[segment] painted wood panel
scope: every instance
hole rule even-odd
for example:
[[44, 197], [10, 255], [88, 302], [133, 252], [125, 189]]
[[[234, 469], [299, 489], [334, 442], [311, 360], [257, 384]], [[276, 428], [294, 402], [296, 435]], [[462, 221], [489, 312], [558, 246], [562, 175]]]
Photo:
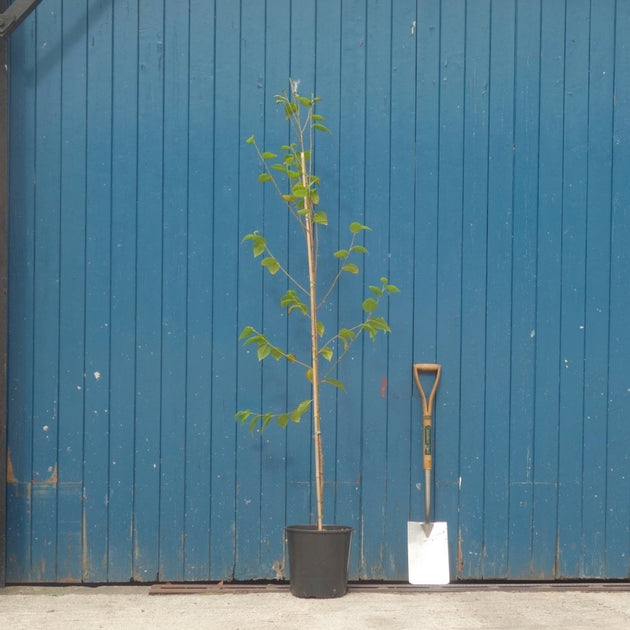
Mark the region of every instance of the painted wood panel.
[[288, 127], [272, 98], [294, 77], [304, 93], [317, 92], [332, 134], [318, 138], [316, 157], [331, 239], [323, 254], [341, 247], [349, 221], [369, 223], [365, 279], [344, 278], [331, 320], [353, 321], [373, 279], [385, 275], [401, 289], [388, 306], [391, 336], [358, 346], [338, 371], [349, 392], [326, 392], [325, 397], [327, 520], [354, 526], [350, 572], [352, 579], [406, 580], [406, 521], [423, 519], [419, 397], [412, 380], [412, 362], [440, 362], [444, 369], [436, 406], [435, 519], [448, 521], [454, 579], [629, 578], [630, 574], [630, 306], [629, 302], [630, 168], [630, 1], [300, 0], [175, 0], [158, 4], [147, 0], [45, 0], [11, 37], [11, 128], [7, 540], [8, 582], [129, 582], [286, 578], [283, 525], [314, 519], [310, 424], [251, 434], [237, 426], [232, 416], [239, 407], [283, 408], [308, 390], [304, 377], [280, 364], [262, 364], [236, 340], [243, 325], [274, 326], [281, 344], [301, 342], [302, 329], [275, 306], [286, 286], [262, 272], [240, 240], [254, 229], [274, 237], [276, 255], [293, 270], [303, 261], [288, 239], [293, 229], [271, 191], [257, 184], [259, 165], [245, 139], [253, 134], [270, 149], [288, 141]]

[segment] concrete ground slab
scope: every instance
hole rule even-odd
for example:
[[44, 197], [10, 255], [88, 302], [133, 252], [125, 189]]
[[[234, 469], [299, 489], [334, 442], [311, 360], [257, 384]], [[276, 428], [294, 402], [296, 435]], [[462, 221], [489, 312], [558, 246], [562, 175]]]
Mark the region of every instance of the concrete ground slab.
[[429, 589], [425, 590], [352, 588], [344, 598], [326, 600], [306, 600], [292, 597], [286, 588], [238, 590], [228, 588], [160, 596], [150, 595], [150, 586], [52, 587], [30, 587], [12, 586], [0, 590], [0, 628], [16, 630], [123, 629], [216, 629], [263, 628], [308, 630], [371, 629], [473, 630], [479, 628], [491, 630], [523, 630], [547, 628], [562, 628], [568, 630], [625, 630], [630, 628], [630, 590], [626, 588], [532, 588], [528, 587]]

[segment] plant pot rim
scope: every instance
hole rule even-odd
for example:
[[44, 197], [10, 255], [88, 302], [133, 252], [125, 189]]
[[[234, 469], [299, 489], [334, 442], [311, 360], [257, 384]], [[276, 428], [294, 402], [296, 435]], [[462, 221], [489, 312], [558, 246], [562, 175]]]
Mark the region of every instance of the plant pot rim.
[[294, 525], [287, 525], [284, 529], [288, 532], [296, 532], [311, 533], [319, 535], [328, 534], [333, 534], [343, 532], [349, 532], [353, 531], [353, 527], [345, 525], [340, 525], [332, 524], [323, 526], [323, 530], [318, 530], [317, 525], [309, 524], [296, 524]]

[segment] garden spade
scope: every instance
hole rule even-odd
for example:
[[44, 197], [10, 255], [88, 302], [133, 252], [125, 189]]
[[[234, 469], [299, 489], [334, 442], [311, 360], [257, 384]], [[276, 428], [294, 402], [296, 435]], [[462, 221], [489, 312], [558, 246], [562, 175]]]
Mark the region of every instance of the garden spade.
[[[422, 400], [423, 418], [422, 440], [423, 466], [425, 473], [424, 495], [425, 499], [425, 518], [423, 522], [408, 521], [408, 571], [410, 584], [431, 585], [448, 584], [450, 580], [449, 567], [447, 522], [431, 522], [431, 484], [433, 444], [433, 429], [432, 414], [434, 401], [441, 374], [441, 364], [413, 364], [413, 375]], [[419, 377], [423, 373], [434, 373], [434, 382], [428, 400]]]

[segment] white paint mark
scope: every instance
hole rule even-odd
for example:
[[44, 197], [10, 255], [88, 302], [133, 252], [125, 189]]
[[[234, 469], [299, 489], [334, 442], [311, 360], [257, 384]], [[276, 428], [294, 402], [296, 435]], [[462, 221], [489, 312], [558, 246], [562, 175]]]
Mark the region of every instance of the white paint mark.
[[416, 20], [414, 20], [412, 21], [411, 30], [411, 34], [412, 38], [415, 34], [416, 28]]
[[49, 430], [49, 426], [48, 425], [44, 425], [42, 428], [44, 432], [47, 432]]
[[95, 380], [99, 380], [101, 377], [101, 373], [99, 371], [95, 371], [93, 374]]
[[530, 333], [530, 338], [534, 339], [533, 338], [535, 337], [536, 333], [535, 329], [532, 329]]
[[461, 490], [462, 484], [462, 478], [463, 477], [459, 476], [458, 481], [458, 486], [459, 490]]

